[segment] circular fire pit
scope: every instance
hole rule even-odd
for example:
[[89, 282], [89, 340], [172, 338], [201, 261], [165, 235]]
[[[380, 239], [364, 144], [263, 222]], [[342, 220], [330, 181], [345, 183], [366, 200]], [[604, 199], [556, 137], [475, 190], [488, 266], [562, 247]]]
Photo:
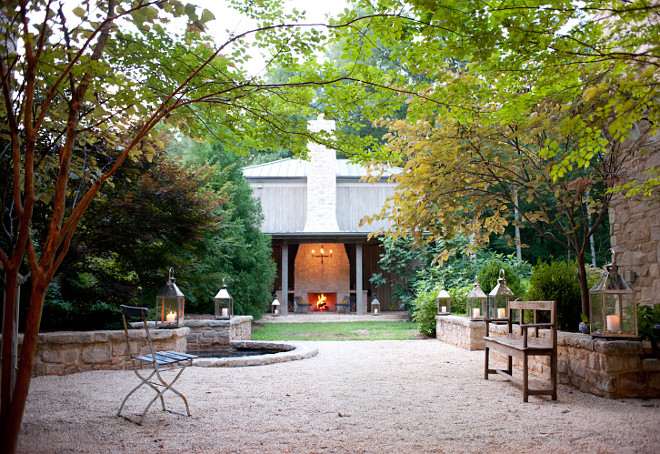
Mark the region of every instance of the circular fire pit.
[[[201, 352], [205, 356], [194, 360], [193, 365], [201, 367], [240, 367], [264, 365], [309, 358], [315, 356], [318, 352], [317, 348], [299, 344], [261, 341], [230, 341], [231, 349], [236, 353], [231, 356], [227, 356], [228, 349], [218, 350], [218, 356], [214, 357], [212, 352]], [[241, 350], [252, 352], [247, 356], [239, 356]], [[263, 354], [254, 354], [253, 351], [261, 351]]]

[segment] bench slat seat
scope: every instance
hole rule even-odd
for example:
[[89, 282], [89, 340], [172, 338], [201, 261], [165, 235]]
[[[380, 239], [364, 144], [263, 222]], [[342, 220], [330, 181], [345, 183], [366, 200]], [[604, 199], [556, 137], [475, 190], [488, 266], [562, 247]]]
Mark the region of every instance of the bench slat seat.
[[546, 356], [552, 354], [553, 350], [552, 346], [542, 343], [528, 342], [528, 344], [525, 348], [521, 339], [511, 338], [486, 337], [484, 339], [487, 343], [498, 344], [500, 350], [507, 350], [502, 352], [521, 359], [526, 354], [529, 356]]
[[[529, 395], [550, 395], [553, 401], [557, 399], [557, 317], [555, 301], [511, 301], [507, 310], [507, 319], [486, 319], [485, 356], [485, 364], [484, 377], [487, 381], [490, 374], [498, 374], [523, 388], [523, 401], [527, 403]], [[548, 388], [538, 389], [529, 387], [529, 357], [546, 356], [550, 358], [550, 383]], [[507, 369], [490, 369], [489, 364], [489, 357], [491, 349], [501, 352], [508, 357]], [[507, 322], [507, 333], [506, 337], [491, 336], [489, 326], [494, 322]], [[512, 357], [522, 360], [522, 381], [513, 376]], [[533, 311], [534, 324], [514, 323], [515, 310], [518, 312], [518, 320], [524, 320], [524, 311]], [[538, 311], [550, 312], [550, 323], [538, 323]], [[546, 328], [549, 332], [549, 336], [540, 337], [538, 328]]]

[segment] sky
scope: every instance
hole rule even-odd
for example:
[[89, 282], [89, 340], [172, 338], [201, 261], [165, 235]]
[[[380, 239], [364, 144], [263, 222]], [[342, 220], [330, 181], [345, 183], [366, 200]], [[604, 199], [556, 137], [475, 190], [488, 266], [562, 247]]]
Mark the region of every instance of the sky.
[[[212, 35], [216, 36], [216, 42], [223, 43], [227, 40], [227, 29], [237, 34], [250, 29], [255, 25], [248, 20], [241, 16], [228, 6], [228, 2], [224, 0], [189, 0], [193, 3], [212, 12], [216, 19], [206, 24]], [[326, 15], [335, 16], [344, 10], [348, 5], [346, 0], [283, 0], [286, 11], [294, 9], [301, 11], [306, 11], [306, 23], [327, 23]], [[257, 55], [253, 55], [251, 60], [245, 67], [249, 74], [256, 75], [263, 70], [264, 60]]]

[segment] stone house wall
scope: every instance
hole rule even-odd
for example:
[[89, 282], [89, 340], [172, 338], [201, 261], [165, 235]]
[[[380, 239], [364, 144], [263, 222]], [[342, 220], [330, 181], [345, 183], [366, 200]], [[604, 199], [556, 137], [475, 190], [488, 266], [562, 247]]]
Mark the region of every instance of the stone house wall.
[[[619, 266], [620, 272], [630, 283], [635, 291], [636, 300], [645, 304], [660, 304], [660, 201], [649, 206], [649, 199], [640, 197], [625, 198], [620, 194], [614, 194], [609, 209], [611, 244], [616, 253], [616, 262]], [[650, 137], [646, 133], [649, 124], [640, 124], [640, 143], [634, 144], [649, 151], [645, 153], [636, 153], [628, 157], [624, 165], [619, 183], [625, 184], [633, 178], [642, 179], [647, 170], [654, 167], [660, 170], [660, 134]], [[656, 191], [656, 201], [659, 197]], [[628, 273], [634, 272], [634, 277]]]

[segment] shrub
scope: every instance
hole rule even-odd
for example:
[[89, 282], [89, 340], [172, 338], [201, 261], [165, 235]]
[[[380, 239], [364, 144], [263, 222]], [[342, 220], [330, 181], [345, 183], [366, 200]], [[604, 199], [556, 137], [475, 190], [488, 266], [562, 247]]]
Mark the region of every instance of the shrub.
[[[529, 288], [525, 296], [526, 300], [553, 300], [557, 302], [558, 329], [565, 331], [577, 332], [581, 317], [581, 296], [576, 263], [575, 261], [565, 262], [561, 261], [555, 262], [548, 262], [540, 261], [534, 268], [530, 279]], [[588, 279], [589, 285], [593, 285], [594, 277]]]
[[412, 316], [413, 321], [418, 324], [420, 333], [428, 336], [435, 337], [436, 331], [436, 322], [435, 318], [437, 311], [437, 307], [435, 299], [437, 292], [436, 290], [429, 287], [419, 292], [413, 301]]
[[456, 315], [467, 316], [467, 309], [466, 307], [467, 303], [466, 299], [467, 295], [473, 286], [471, 285], [466, 285], [459, 287], [455, 287], [448, 290], [451, 298], [451, 313]]
[[521, 297], [525, 294], [528, 283], [527, 278], [529, 276], [530, 268], [528, 262], [519, 261], [512, 256], [505, 258], [499, 255], [497, 255], [487, 260], [480, 268], [477, 275], [479, 283], [483, 291], [487, 294], [497, 285], [500, 270], [504, 270], [506, 283], [517, 297]]
[[638, 334], [640, 339], [643, 340], [658, 341], [653, 331], [653, 327], [660, 324], [660, 305], [656, 305], [655, 307], [647, 305], [639, 304], [637, 317], [638, 325]]

